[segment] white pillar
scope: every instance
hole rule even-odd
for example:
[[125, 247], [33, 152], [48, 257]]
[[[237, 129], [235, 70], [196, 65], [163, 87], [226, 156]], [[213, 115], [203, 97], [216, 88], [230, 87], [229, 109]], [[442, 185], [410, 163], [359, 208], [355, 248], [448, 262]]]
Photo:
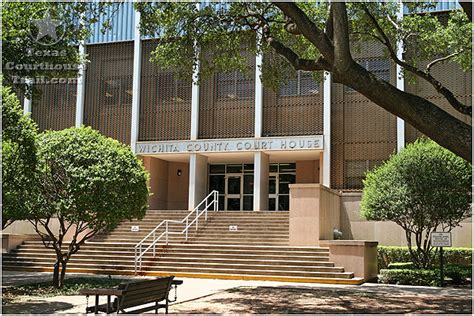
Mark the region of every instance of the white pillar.
[[[24, 114], [31, 114], [32, 110], [32, 94], [28, 97], [25, 91], [24, 101], [23, 99], [24, 106], [23, 110]], [[30, 88], [30, 92], [31, 92], [32, 84], [32, 80], [28, 78], [29, 79], [25, 79], [25, 81], [26, 85]]]
[[[398, 152], [405, 147], [405, 123], [403, 119], [397, 117], [397, 150]], [[396, 67], [396, 74], [397, 78], [396, 85], [398, 89], [404, 91], [404, 85], [403, 68], [397, 64]], [[403, 42], [398, 40], [397, 45], [397, 56], [401, 61], [403, 58]], [[398, 7], [397, 16], [399, 20], [403, 19], [403, 3], [399, 0]]]
[[[191, 129], [190, 140], [194, 140], [198, 139], [199, 127], [199, 103], [200, 93], [198, 80], [199, 74], [199, 60], [193, 72], [192, 94], [191, 105]], [[196, 47], [197, 55], [199, 53]]]
[[[200, 49], [195, 41], [194, 45], [194, 49], [197, 59], [195, 67], [193, 70], [192, 80], [193, 80], [192, 86], [191, 105], [191, 123], [190, 140], [194, 140], [198, 139], [199, 133], [199, 107], [200, 89], [198, 81], [199, 77], [200, 61], [199, 63]], [[197, 10], [200, 10], [200, 3], [196, 3]]]
[[138, 141], [139, 125], [140, 96], [140, 90], [141, 68], [141, 59], [142, 55], [141, 50], [141, 41], [139, 28], [140, 20], [140, 11], [135, 10], [134, 40], [133, 75], [133, 88], [132, 103], [131, 126], [131, 137], [130, 144], [133, 152], [135, 152], [136, 142]]
[[[263, 63], [263, 58], [262, 54], [258, 54], [256, 57], [255, 85], [255, 137], [258, 138], [262, 137], [263, 123], [263, 87], [261, 77], [261, 67]], [[261, 39], [257, 39], [258, 42]], [[259, 45], [259, 43], [256, 44]]]
[[[83, 124], [84, 107], [85, 89], [85, 64], [81, 63], [78, 68], [77, 95], [76, 100], [75, 123], [75, 127], [81, 127]], [[79, 53], [81, 57], [85, 56], [85, 46], [83, 40], [79, 46]]]
[[330, 170], [331, 141], [331, 83], [332, 85], [331, 75], [328, 71], [324, 73], [323, 90], [323, 163], [322, 178], [320, 180], [323, 186], [330, 187]]
[[267, 153], [261, 152], [256, 152], [254, 156], [254, 211], [268, 210], [269, 188], [268, 190], [269, 180], [269, 157]]
[[207, 171], [207, 157], [202, 155], [194, 153], [190, 155], [189, 178], [189, 190], [188, 207], [190, 211], [195, 208], [202, 200], [207, 194], [207, 180], [208, 176]]

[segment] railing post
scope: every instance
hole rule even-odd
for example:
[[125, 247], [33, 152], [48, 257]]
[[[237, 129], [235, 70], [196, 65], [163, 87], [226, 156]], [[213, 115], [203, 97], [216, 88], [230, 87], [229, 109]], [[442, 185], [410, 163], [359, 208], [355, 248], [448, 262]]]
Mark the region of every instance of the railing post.
[[218, 211], [219, 203], [218, 196], [218, 192], [216, 191], [214, 191], [214, 211]]
[[188, 238], [188, 223], [189, 217], [186, 217], [186, 221], [185, 234], [185, 239], [187, 242]]
[[199, 213], [197, 212], [199, 212], [197, 208], [196, 210], [196, 232], [198, 229], [198, 217]]
[[168, 245], [168, 221], [166, 221], [166, 245]]
[[157, 256], [156, 255], [155, 246], [156, 235], [156, 231], [153, 231], [153, 242], [152, 240], [153, 244], [153, 257]]
[[134, 273], [136, 276], [137, 272], [137, 249], [135, 246], [134, 251], [134, 256], [135, 254], [134, 258], [135, 256], [134, 269], [135, 273]]

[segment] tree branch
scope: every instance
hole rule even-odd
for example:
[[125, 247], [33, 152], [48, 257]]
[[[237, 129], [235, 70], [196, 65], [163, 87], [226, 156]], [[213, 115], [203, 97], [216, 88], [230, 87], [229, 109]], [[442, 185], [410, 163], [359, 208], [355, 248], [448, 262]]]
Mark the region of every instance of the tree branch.
[[436, 64], [447, 60], [458, 55], [463, 52], [464, 52], [464, 49], [460, 49], [460, 50], [456, 52], [440, 58], [434, 60], [429, 63], [426, 67], [426, 72], [429, 73], [430, 73], [432, 67]]
[[325, 33], [314, 24], [309, 18], [295, 3], [287, 2], [272, 2], [277, 7], [288, 17], [295, 23], [298, 28], [299, 32], [315, 46], [320, 52], [324, 57], [324, 58], [329, 64], [333, 64], [334, 58], [334, 48], [331, 42]]
[[333, 32], [334, 54], [335, 55], [334, 66], [339, 72], [343, 72], [347, 70], [354, 62], [351, 55], [350, 50], [350, 45], [348, 27], [348, 22], [347, 15], [346, 6], [344, 2], [335, 2], [331, 4], [331, 8], [332, 14], [330, 14], [330, 18], [332, 15], [333, 23]]
[[363, 9], [367, 16], [382, 38], [383, 39], [382, 43], [386, 46], [393, 61], [408, 71], [425, 80], [431, 84], [435, 88], [437, 92], [444, 96], [451, 106], [459, 112], [467, 115], [472, 116], [472, 107], [465, 105], [456, 98], [453, 93], [432, 76], [429, 72], [425, 72], [399, 59], [395, 50], [390, 42], [388, 37], [383, 30], [375, 18], [365, 5]]

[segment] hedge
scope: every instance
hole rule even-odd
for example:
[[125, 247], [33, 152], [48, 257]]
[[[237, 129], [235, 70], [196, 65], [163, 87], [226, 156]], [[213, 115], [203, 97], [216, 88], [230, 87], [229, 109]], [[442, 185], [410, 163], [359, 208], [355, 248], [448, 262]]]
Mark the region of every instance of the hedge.
[[407, 285], [430, 286], [435, 286], [439, 285], [439, 273], [435, 270], [411, 269], [381, 269], [378, 277], [379, 283], [392, 284]]
[[[412, 267], [414, 267], [412, 263], [402, 262], [404, 263], [392, 263], [389, 265], [389, 269], [384, 269], [380, 270], [379, 279], [379, 283], [391, 284], [410, 285], [439, 286], [439, 280], [440, 272], [438, 268], [432, 269], [417, 269]], [[472, 270], [471, 266], [465, 266], [453, 264], [445, 266], [445, 278], [450, 278], [453, 284], [459, 285], [467, 282], [467, 279], [472, 277]]]
[[[383, 246], [378, 246], [378, 269], [387, 269], [389, 266], [389, 264], [397, 262], [400, 263], [406, 262], [410, 262], [411, 258], [407, 247]], [[472, 258], [473, 250], [472, 248], [444, 248], [444, 259], [447, 264], [455, 264], [465, 266], [471, 266], [472, 262]], [[436, 252], [436, 257], [433, 262], [439, 262], [439, 252]]]

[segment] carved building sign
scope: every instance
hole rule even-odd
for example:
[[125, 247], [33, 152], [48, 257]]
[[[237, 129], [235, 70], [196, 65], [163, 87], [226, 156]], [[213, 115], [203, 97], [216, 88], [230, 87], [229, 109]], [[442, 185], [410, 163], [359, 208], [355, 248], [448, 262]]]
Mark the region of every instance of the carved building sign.
[[136, 154], [142, 155], [147, 154], [185, 153], [211, 153], [234, 152], [276, 151], [307, 150], [323, 150], [323, 135], [317, 135], [315, 136], [283, 137], [249, 138], [239, 139], [225, 139], [177, 141], [140, 142], [136, 143]]

